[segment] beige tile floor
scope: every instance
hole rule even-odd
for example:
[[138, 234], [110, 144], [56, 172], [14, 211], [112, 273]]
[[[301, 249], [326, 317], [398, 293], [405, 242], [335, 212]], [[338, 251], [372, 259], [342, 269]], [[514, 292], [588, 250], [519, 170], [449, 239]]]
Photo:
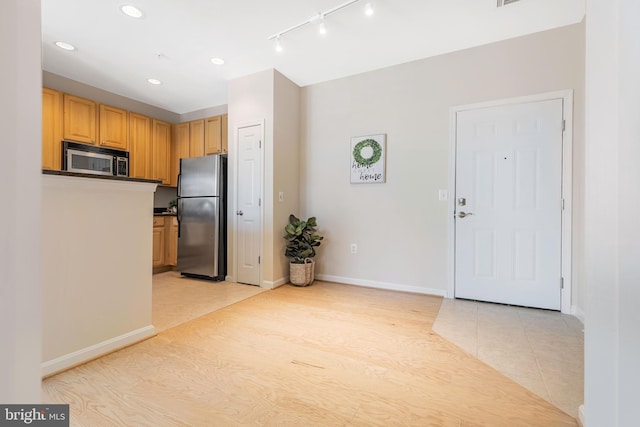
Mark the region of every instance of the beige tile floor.
[[463, 300], [444, 299], [434, 325], [433, 330], [445, 338], [572, 416], [577, 417], [579, 405], [583, 404], [584, 341], [582, 324], [576, 317], [551, 311]]
[[160, 332], [179, 325], [214, 311], [256, 295], [264, 291], [261, 287], [223, 281], [219, 282], [213, 282], [181, 277], [179, 273], [174, 271], [153, 275], [152, 308], [152, 321], [156, 331]]

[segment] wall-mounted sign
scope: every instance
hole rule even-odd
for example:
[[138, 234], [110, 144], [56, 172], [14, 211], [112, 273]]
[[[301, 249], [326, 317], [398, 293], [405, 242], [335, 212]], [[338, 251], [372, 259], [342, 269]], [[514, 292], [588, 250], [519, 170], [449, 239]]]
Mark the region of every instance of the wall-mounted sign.
[[351, 137], [351, 183], [385, 183], [385, 176], [386, 134], [374, 135]]

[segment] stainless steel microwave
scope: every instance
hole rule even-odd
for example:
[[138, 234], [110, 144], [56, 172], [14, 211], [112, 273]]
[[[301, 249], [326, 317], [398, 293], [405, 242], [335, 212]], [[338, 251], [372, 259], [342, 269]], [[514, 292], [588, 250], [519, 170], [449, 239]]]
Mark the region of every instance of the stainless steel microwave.
[[62, 165], [63, 170], [72, 172], [111, 176], [129, 177], [129, 153], [125, 151], [110, 149], [77, 143], [72, 141], [63, 141]]

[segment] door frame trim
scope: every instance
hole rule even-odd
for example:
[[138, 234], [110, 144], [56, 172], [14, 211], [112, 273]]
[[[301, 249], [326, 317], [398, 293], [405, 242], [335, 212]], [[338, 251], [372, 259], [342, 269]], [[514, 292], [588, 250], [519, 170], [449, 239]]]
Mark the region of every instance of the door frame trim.
[[561, 291], [561, 313], [572, 314], [572, 183], [573, 173], [572, 169], [573, 145], [573, 89], [564, 90], [496, 100], [452, 107], [450, 109], [450, 143], [448, 192], [449, 196], [448, 211], [448, 282], [446, 298], [455, 298], [455, 207], [456, 169], [457, 113], [462, 111], [558, 99], [563, 99], [563, 118], [565, 122], [565, 129], [563, 133], [562, 166], [562, 197], [564, 201], [564, 209], [562, 213], [561, 228], [562, 255], [561, 274], [564, 281], [564, 286]]
[[[233, 157], [233, 181], [230, 186], [233, 190], [233, 203], [229, 203], [231, 209], [227, 214], [233, 217], [231, 230], [233, 230], [233, 274], [226, 279], [232, 282], [237, 282], [238, 274], [238, 220], [235, 214], [238, 210], [237, 202], [238, 198], [239, 179], [238, 172], [239, 169], [238, 164], [239, 158], [238, 151], [239, 129], [255, 126], [260, 126], [260, 138], [262, 146], [259, 153], [260, 157], [259, 162], [261, 166], [260, 183], [260, 197], [262, 200], [259, 210], [260, 214], [259, 229], [259, 256], [262, 257], [263, 253], [264, 213], [264, 190], [265, 158], [264, 154], [265, 134], [265, 119], [258, 119], [237, 123], [233, 125], [233, 140], [229, 152], [229, 157]], [[263, 263], [260, 261], [258, 285], [262, 287], [263, 267]]]

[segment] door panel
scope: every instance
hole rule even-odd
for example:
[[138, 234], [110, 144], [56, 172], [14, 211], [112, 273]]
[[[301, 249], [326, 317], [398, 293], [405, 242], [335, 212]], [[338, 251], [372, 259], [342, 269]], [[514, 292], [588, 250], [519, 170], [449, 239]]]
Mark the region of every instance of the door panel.
[[261, 136], [261, 125], [239, 128], [238, 133], [238, 173], [237, 210], [236, 214], [238, 235], [237, 262], [238, 282], [256, 285], [260, 285], [260, 267], [259, 263], [261, 239], [261, 212], [260, 208], [261, 186], [262, 177], [260, 140]]
[[[455, 297], [560, 310], [561, 289], [562, 142], [562, 99], [470, 110], [457, 113], [456, 134], [456, 202], [455, 237]], [[460, 218], [460, 211], [471, 215]], [[464, 206], [458, 201], [464, 197]]]

